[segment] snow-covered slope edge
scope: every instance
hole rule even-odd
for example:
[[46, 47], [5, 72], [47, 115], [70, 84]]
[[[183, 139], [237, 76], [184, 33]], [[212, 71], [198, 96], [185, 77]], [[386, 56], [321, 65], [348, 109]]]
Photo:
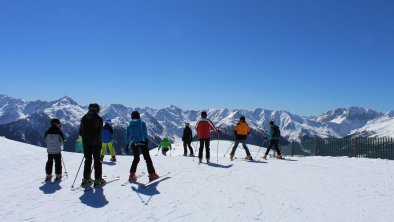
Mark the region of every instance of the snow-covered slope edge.
[[[64, 152], [63, 157], [70, 177], [59, 184], [42, 184], [46, 154], [45, 149], [0, 138], [0, 149], [4, 155], [0, 155], [0, 167], [3, 171], [0, 187], [0, 221], [184, 221], [221, 221], [225, 222], [240, 221], [317, 221], [321, 222], [344, 221], [365, 221], [390, 222], [394, 215], [392, 208], [394, 201], [393, 162], [386, 160], [314, 157], [302, 158], [290, 158], [296, 161], [269, 160], [265, 162], [247, 162], [239, 160], [231, 162], [222, 156], [231, 144], [227, 142], [219, 142], [219, 163], [216, 163], [216, 145], [212, 145], [212, 158], [215, 162], [211, 165], [198, 165], [192, 158], [179, 156], [183, 151], [177, 143], [171, 157], [155, 156], [157, 149], [150, 152], [157, 171], [161, 175], [170, 171], [171, 178], [148, 188], [142, 188], [136, 185], [120, 186], [127, 176], [131, 161], [131, 157], [119, 157], [116, 165], [103, 164], [103, 173], [109, 177], [121, 176], [121, 181], [109, 184], [92, 192], [72, 192], [70, 188], [82, 157], [81, 154]], [[142, 160], [137, 171], [147, 171]], [[239, 158], [244, 157], [244, 150], [240, 149], [236, 153]], [[139, 180], [143, 182], [148, 179], [144, 177]], [[253, 155], [257, 147], [252, 147]], [[77, 180], [81, 179], [81, 173]]]

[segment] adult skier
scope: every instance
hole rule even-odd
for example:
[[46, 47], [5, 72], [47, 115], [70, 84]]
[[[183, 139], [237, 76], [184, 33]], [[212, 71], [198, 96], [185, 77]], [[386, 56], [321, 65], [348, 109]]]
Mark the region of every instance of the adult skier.
[[45, 141], [47, 145], [48, 160], [46, 164], [46, 180], [50, 180], [52, 177], [52, 173], [53, 163], [55, 160], [55, 168], [56, 180], [60, 180], [62, 177], [62, 166], [61, 162], [62, 156], [61, 157], [62, 146], [64, 142], [64, 135], [62, 131], [60, 129], [61, 123], [59, 119], [51, 119], [50, 124], [50, 128], [46, 131], [45, 136]]
[[185, 126], [183, 133], [182, 139], [183, 143], [184, 151], [184, 155], [182, 156], [187, 156], [187, 148], [189, 148], [191, 158], [192, 156], [193, 158], [194, 154], [193, 149], [191, 145], [191, 144], [193, 137], [191, 128], [189, 123], [186, 123]]
[[111, 157], [110, 161], [115, 162], [116, 160], [116, 156], [115, 150], [113, 144], [113, 128], [111, 125], [111, 121], [110, 119], [106, 119], [104, 124], [102, 138], [103, 139], [102, 144], [101, 157], [101, 161], [103, 161], [104, 157], [105, 156], [107, 152], [107, 148], [109, 149], [111, 156]]
[[214, 125], [211, 120], [207, 119], [207, 115], [206, 111], [202, 111], [201, 114], [201, 119], [197, 121], [196, 125], [196, 129], [200, 143], [198, 159], [199, 157], [199, 163], [201, 163], [202, 162], [204, 145], [205, 145], [206, 151], [206, 157], [207, 163], [209, 163], [210, 157], [210, 144], [211, 134], [210, 130], [213, 129], [217, 134], [219, 131]]
[[166, 154], [171, 148], [172, 150], [171, 142], [166, 136], [160, 143], [158, 148], [159, 150], [162, 149], [162, 153], [165, 157], [166, 155]]
[[246, 154], [245, 160], [252, 160], [252, 157], [248, 148], [246, 145], [246, 141], [248, 134], [249, 136], [250, 130], [248, 124], [246, 123], [245, 116], [241, 116], [240, 119], [240, 120], [236, 125], [234, 129], [234, 131], [236, 138], [233, 149], [232, 150], [230, 154], [230, 159], [233, 160], [235, 152], [239, 144], [240, 142], [245, 150]]
[[89, 105], [89, 110], [87, 114], [85, 114], [81, 120], [80, 130], [79, 131], [82, 138], [83, 145], [84, 149], [84, 153], [85, 161], [82, 185], [87, 185], [92, 183], [93, 181], [91, 178], [91, 170], [92, 160], [94, 161], [94, 165], [95, 175], [94, 185], [100, 185], [106, 182], [102, 177], [102, 164], [100, 160], [100, 154], [102, 143], [102, 134], [103, 122], [102, 118], [98, 115], [100, 108], [98, 104], [94, 103]]
[[274, 148], [277, 152], [277, 154], [276, 158], [281, 159], [282, 159], [282, 156], [279, 147], [280, 131], [279, 127], [274, 124], [274, 121], [270, 121], [270, 128], [269, 132], [268, 137], [270, 141], [269, 145], [263, 157], [263, 159], [267, 160], [267, 156], [271, 148], [274, 146]]
[[137, 111], [133, 111], [131, 115], [131, 120], [127, 129], [125, 139], [126, 148], [127, 147], [131, 146], [134, 154], [134, 158], [130, 170], [129, 181], [136, 181], [137, 179], [136, 172], [138, 164], [140, 160], [140, 154], [142, 154], [146, 162], [149, 175], [149, 180], [151, 181], [157, 179], [159, 176], [156, 174], [151, 157], [150, 156], [148, 146], [148, 137], [146, 123], [140, 119], [140, 113]]

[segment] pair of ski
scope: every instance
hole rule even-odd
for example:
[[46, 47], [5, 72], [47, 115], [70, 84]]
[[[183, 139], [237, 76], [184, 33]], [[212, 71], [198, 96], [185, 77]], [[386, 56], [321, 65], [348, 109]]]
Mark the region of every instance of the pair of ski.
[[145, 175], [145, 172], [142, 172], [136, 176], [136, 180], [130, 180], [130, 179], [120, 185], [122, 186], [126, 186], [130, 184], [134, 184], [136, 183], [140, 185], [145, 188], [149, 187], [152, 184], [158, 182], [167, 178], [170, 174], [170, 172], [167, 173], [154, 180], [152, 180], [146, 183], [141, 183], [137, 182], [138, 179]]
[[113, 179], [107, 180], [105, 179], [108, 177], [104, 176], [103, 175], [103, 179], [107, 181], [106, 182], [96, 185], [91, 184], [81, 185], [77, 187], [72, 187], [71, 189], [72, 191], [83, 190], [85, 192], [90, 191], [96, 189], [100, 187], [102, 187], [110, 183], [120, 180], [120, 177], [118, 176], [111, 178]]
[[52, 177], [48, 179], [47, 177], [44, 181], [42, 181], [42, 184], [46, 184], [50, 183], [51, 184], [60, 183], [68, 178], [68, 175], [65, 175], [59, 179], [52, 179]]

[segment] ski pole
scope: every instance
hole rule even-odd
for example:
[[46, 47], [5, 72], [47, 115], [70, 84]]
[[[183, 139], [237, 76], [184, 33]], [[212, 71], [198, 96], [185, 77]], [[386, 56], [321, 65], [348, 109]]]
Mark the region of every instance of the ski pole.
[[157, 157], [159, 154], [159, 150], [160, 148], [157, 149], [158, 151], [156, 155]]
[[256, 154], [255, 159], [256, 159], [259, 153], [262, 148], [262, 147], [261, 145], [257, 153]]
[[218, 162], [218, 153], [219, 145], [220, 139], [219, 141], [220, 135], [218, 131], [218, 137], [217, 150], [217, 164]]
[[65, 171], [64, 173], [66, 174], [64, 175], [68, 177], [68, 173], [65, 165], [63, 157], [61, 157], [62, 161]]
[[74, 188], [74, 185], [77, 177], [79, 173], [81, 167], [84, 159], [86, 157], [83, 156], [82, 160], [76, 175], [72, 185], [71, 188]]
[[225, 157], [234, 143], [234, 140], [230, 145], [228, 149], [224, 155], [224, 157]]

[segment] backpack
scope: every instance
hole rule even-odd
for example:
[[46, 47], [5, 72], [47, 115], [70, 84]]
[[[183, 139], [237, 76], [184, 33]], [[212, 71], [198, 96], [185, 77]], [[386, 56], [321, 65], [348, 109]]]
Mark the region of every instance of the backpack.
[[278, 126], [275, 126], [274, 128], [273, 137], [278, 138], [281, 136], [281, 132]]

